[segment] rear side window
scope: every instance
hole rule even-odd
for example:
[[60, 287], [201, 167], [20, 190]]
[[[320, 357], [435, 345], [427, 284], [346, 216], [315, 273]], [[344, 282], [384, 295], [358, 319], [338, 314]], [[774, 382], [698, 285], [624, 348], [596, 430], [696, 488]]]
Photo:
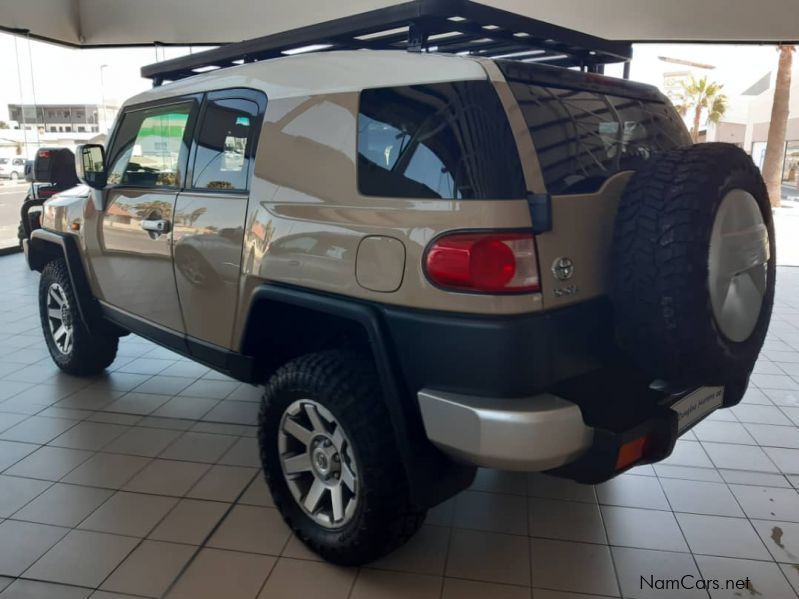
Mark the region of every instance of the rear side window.
[[551, 194], [586, 193], [595, 192], [610, 175], [625, 170], [635, 170], [655, 153], [691, 143], [684, 125], [674, 109], [666, 103], [623, 97], [590, 91], [552, 87], [510, 80], [511, 89], [520, 105], [534, 142], [547, 189]]
[[255, 126], [258, 113], [258, 105], [250, 100], [231, 98], [209, 101], [207, 105], [196, 142], [196, 156], [194, 164], [193, 188], [200, 189], [247, 190]]
[[486, 81], [459, 82], [363, 90], [361, 94], [358, 124], [358, 189], [364, 195], [409, 198], [473, 199], [508, 199], [525, 197], [525, 184], [516, 146], [505, 112], [491, 83]]

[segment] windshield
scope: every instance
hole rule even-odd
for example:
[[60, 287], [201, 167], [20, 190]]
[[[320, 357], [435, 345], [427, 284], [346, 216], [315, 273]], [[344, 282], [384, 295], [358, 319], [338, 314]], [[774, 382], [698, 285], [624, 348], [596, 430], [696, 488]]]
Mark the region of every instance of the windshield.
[[9, 163], [9, 159], [7, 158], [0, 158], [0, 165], [8, 164]]

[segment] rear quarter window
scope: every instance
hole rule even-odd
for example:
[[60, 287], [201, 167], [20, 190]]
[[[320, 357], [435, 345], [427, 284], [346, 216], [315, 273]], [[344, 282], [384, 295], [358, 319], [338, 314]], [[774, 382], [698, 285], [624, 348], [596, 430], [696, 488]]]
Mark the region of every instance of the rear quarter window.
[[525, 197], [525, 184], [516, 146], [504, 109], [491, 83], [487, 81], [458, 82], [364, 90], [361, 94], [358, 122], [358, 189], [363, 195], [409, 198], [471, 199], [508, 199]]
[[639, 99], [591, 91], [553, 87], [509, 80], [510, 87], [519, 104], [533, 139], [547, 189], [551, 194], [586, 193], [596, 191], [609, 176], [624, 170], [634, 170], [656, 153], [691, 143], [683, 122], [669, 103], [647, 99]]

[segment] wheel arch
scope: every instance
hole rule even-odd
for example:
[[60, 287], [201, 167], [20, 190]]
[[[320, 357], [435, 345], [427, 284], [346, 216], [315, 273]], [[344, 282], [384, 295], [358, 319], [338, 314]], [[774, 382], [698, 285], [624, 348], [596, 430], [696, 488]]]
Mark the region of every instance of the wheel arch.
[[251, 296], [240, 353], [254, 356], [260, 372], [266, 376], [287, 361], [304, 354], [339, 347], [348, 347], [365, 352], [373, 359], [392, 426], [409, 483], [413, 502], [425, 508], [436, 505], [470, 484], [476, 471], [474, 467], [455, 464], [430, 443], [425, 433], [414, 390], [408, 389], [400, 374], [389, 333], [383, 322], [379, 308], [365, 302], [273, 284], [265, 284], [258, 287]]
[[43, 229], [35, 229], [27, 243], [26, 253], [29, 269], [42, 273], [47, 264], [62, 257], [66, 264], [70, 280], [77, 302], [77, 306], [82, 322], [91, 331], [101, 322], [99, 304], [92, 294], [83, 266], [80, 256], [80, 250], [74, 237]]

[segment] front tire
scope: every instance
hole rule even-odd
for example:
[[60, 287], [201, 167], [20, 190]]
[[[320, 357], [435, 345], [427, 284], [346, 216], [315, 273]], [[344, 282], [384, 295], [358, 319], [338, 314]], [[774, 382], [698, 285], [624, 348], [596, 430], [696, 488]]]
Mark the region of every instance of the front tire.
[[377, 559], [405, 543], [421, 526], [425, 512], [412, 506], [403, 464], [400, 458], [388, 412], [382, 400], [377, 376], [370, 361], [350, 352], [332, 351], [306, 355], [294, 360], [277, 371], [266, 384], [259, 420], [259, 440], [262, 464], [275, 504], [297, 537], [315, 552], [330, 562], [343, 565], [360, 565]]
[[99, 374], [115, 360], [118, 346], [118, 336], [101, 330], [92, 332], [86, 327], [77, 308], [77, 301], [66, 264], [63, 259], [57, 259], [47, 264], [42, 272], [39, 287], [39, 304], [42, 329], [49, 352], [56, 365], [64, 372], [80, 376]]

